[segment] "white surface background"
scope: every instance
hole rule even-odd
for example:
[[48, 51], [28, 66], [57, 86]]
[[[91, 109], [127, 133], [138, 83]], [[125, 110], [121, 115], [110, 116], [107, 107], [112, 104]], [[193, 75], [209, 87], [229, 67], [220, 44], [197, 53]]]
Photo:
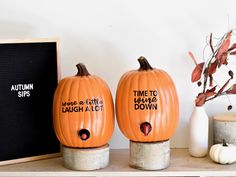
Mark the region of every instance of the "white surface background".
[[[206, 38], [212, 31], [214, 35], [219, 37], [232, 28], [236, 28], [236, 1], [204, 0], [198, 0], [194, 1], [184, 0], [173, 1], [167, 0], [163, 1], [153, 0], [102, 0], [98, 1], [84, 0], [18, 0], [0, 0], [0, 38], [31, 38], [58, 37], [61, 39], [62, 67], [62, 77], [73, 75], [77, 72], [75, 65], [79, 62], [85, 63], [90, 73], [95, 74], [106, 80], [112, 92], [114, 98], [117, 84], [119, 79], [123, 73], [129, 70], [138, 68], [137, 58], [141, 55], [145, 56], [153, 66], [166, 70], [172, 77], [176, 85], [180, 102], [180, 119], [179, 126], [175, 135], [171, 141], [171, 147], [188, 147], [188, 121], [194, 105], [194, 99], [200, 89], [190, 82], [191, 73], [194, 66], [193, 62], [188, 58], [187, 53], [190, 49], [198, 57], [200, 62], [203, 57], [203, 49], [206, 44]], [[221, 97], [209, 103], [205, 106], [207, 112], [210, 117], [216, 114], [226, 112], [228, 101], [227, 97]], [[128, 148], [128, 140], [122, 135], [117, 126], [110, 143], [112, 148]], [[234, 107], [232, 111], [236, 112], [236, 96], [232, 96], [231, 101]], [[231, 68], [236, 72], [236, 58], [232, 58], [233, 62]], [[219, 82], [224, 81], [224, 78], [220, 77]]]

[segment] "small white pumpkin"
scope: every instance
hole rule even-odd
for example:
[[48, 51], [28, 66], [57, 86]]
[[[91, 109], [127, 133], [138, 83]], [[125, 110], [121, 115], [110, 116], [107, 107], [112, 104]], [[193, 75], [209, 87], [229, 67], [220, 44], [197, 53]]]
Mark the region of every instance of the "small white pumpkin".
[[223, 144], [216, 144], [211, 147], [209, 154], [211, 159], [215, 162], [222, 164], [231, 164], [235, 162], [236, 162], [236, 146], [231, 144], [226, 144], [225, 140], [223, 140]]

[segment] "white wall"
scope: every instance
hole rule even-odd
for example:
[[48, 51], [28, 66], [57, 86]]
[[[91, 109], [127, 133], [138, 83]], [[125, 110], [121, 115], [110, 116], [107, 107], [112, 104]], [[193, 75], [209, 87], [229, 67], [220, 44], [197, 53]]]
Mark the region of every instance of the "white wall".
[[[180, 120], [178, 129], [175, 135], [172, 139], [172, 147], [187, 147], [188, 143], [188, 120], [194, 105], [194, 100], [196, 95], [200, 90], [190, 82], [190, 76], [194, 65], [187, 55], [188, 50], [192, 50], [201, 61], [206, 36], [212, 32], [217, 36], [221, 35], [231, 28], [236, 28], [236, 1], [204, 0], [183, 0], [173, 1], [167, 0], [163, 1], [153, 0], [102, 0], [98, 1], [84, 0], [40, 0], [36, 1], [32, 0], [0, 0], [0, 38], [56, 37], [60, 37], [61, 41], [62, 62], [62, 77], [76, 74], [76, 65], [79, 61], [85, 63], [90, 72], [100, 76], [106, 80], [111, 89], [114, 97], [117, 84], [119, 79], [124, 72], [133, 69], [138, 68], [137, 58], [141, 55], [145, 56], [153, 66], [164, 69], [172, 76], [178, 91], [180, 102]], [[227, 98], [222, 97], [206, 105], [206, 109], [209, 116], [226, 111], [226, 108], [228, 103]], [[128, 148], [128, 140], [122, 135], [117, 127], [116, 128], [111, 143], [112, 148]], [[236, 96], [230, 98], [234, 106], [233, 111], [236, 111]], [[236, 71], [236, 61], [231, 67]]]

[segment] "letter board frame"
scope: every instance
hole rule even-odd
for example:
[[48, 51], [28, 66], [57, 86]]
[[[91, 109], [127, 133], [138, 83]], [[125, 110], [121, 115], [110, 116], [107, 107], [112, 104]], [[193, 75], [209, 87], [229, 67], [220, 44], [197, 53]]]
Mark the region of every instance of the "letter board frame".
[[56, 137], [53, 127], [52, 111], [53, 97], [58, 81], [61, 79], [60, 62], [60, 40], [52, 37], [47, 39], [0, 39], [0, 165], [5, 165], [43, 159], [61, 156], [60, 148], [60, 144]]

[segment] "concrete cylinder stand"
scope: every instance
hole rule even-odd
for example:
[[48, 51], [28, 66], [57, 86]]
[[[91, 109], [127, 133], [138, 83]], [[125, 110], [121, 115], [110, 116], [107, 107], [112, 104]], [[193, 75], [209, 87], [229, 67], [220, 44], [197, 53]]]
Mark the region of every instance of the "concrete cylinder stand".
[[130, 150], [129, 165], [134, 168], [144, 170], [159, 170], [164, 169], [168, 167], [170, 162], [170, 147], [169, 140], [165, 141], [159, 142], [143, 143], [145, 142], [136, 142], [130, 141]]
[[227, 114], [217, 115], [213, 117], [213, 137], [214, 144], [222, 143], [224, 138], [227, 143], [228, 143], [236, 145], [236, 113], [231, 113], [230, 115], [229, 113]]
[[106, 167], [109, 163], [109, 146], [108, 144], [104, 145], [104, 146], [96, 148], [83, 148], [85, 149], [79, 148], [72, 148], [63, 146], [63, 156], [64, 166], [72, 170], [86, 170], [84, 171], [95, 170], [100, 169]]

